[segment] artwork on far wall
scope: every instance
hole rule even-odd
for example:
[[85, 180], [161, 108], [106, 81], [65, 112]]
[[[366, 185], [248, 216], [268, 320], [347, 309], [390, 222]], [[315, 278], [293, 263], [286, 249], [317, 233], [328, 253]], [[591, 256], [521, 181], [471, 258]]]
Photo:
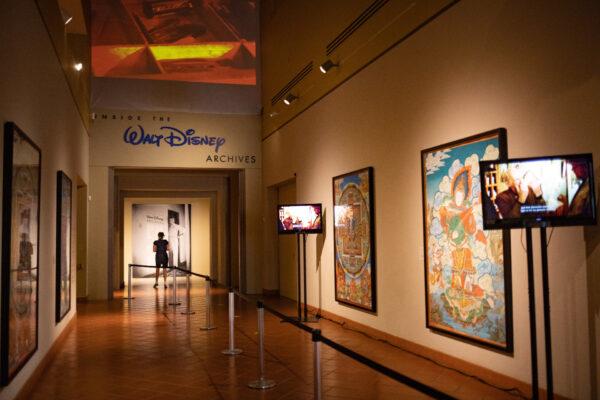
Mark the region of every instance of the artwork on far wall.
[[422, 167], [426, 309], [426, 324], [428, 328], [512, 353], [512, 313], [510, 255], [510, 232], [501, 230], [487, 231], [483, 229], [479, 160], [493, 160], [506, 157], [506, 132], [503, 128], [491, 131], [421, 151]]
[[[163, 232], [170, 246], [169, 255], [169, 265], [191, 270], [191, 204], [132, 204], [132, 263], [140, 265], [155, 265], [155, 254], [153, 250], [153, 242], [158, 239], [158, 233]], [[154, 277], [156, 270], [152, 268], [140, 268], [133, 269], [133, 277]]]
[[72, 191], [72, 183], [69, 177], [63, 171], [57, 171], [57, 194], [56, 237], [56, 323], [60, 322], [65, 315], [69, 312], [71, 305], [71, 251]]
[[373, 169], [370, 167], [338, 176], [333, 178], [334, 230], [335, 289], [335, 297], [336, 301], [371, 311], [376, 311], [376, 290], [375, 259], [373, 185]]
[[5, 123], [4, 145], [3, 195], [2, 234], [2, 282], [1, 325], [1, 383], [6, 386], [36, 352], [38, 344], [38, 291], [39, 245], [40, 182], [41, 160], [41, 150], [14, 123], [9, 122]]

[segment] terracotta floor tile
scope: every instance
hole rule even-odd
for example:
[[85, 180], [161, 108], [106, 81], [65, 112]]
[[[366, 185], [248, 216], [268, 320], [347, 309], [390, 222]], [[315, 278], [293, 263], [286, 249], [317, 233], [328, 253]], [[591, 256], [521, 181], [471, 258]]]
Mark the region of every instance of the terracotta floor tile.
[[[183, 283], [179, 284], [178, 292], [183, 304], [175, 308], [169, 305], [172, 291], [152, 288], [152, 281], [136, 280], [131, 305], [118, 293], [113, 301], [79, 303], [76, 325], [64, 342], [63, 346], [28, 398], [35, 400], [47, 399], [66, 400], [118, 400], [131, 399], [154, 400], [192, 400], [259, 399], [304, 400], [313, 399], [313, 344], [309, 335], [267, 313], [265, 320], [265, 357], [266, 377], [277, 382], [277, 387], [263, 391], [250, 389], [247, 384], [258, 377], [258, 341], [255, 305], [236, 299], [236, 346], [245, 350], [241, 355], [234, 357], [222, 355], [220, 351], [228, 347], [227, 312], [227, 294], [223, 289], [213, 290], [213, 323], [218, 329], [206, 331], [200, 329], [205, 323], [205, 303], [203, 281], [193, 280], [190, 307], [196, 313], [188, 316], [180, 313], [187, 308]], [[343, 328], [332, 322], [323, 320], [311, 326], [320, 328], [324, 335], [395, 370], [463, 399], [509, 399], [513, 396], [409, 353]], [[422, 399], [426, 396], [370, 369], [321, 344], [321, 367], [324, 399]], [[285, 299], [268, 299], [267, 303], [287, 315], [295, 315], [295, 304]]]

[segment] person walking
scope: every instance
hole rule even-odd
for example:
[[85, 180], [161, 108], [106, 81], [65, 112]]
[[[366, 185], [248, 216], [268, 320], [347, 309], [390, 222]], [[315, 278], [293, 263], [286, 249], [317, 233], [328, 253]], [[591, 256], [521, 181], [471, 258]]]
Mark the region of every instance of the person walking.
[[169, 260], [168, 253], [170, 246], [168, 241], [164, 239], [164, 233], [159, 231], [158, 236], [158, 240], [153, 242], [153, 251], [155, 254], [156, 267], [155, 283], [153, 287], [158, 288], [159, 269], [163, 267], [164, 288], [167, 288], [167, 269]]

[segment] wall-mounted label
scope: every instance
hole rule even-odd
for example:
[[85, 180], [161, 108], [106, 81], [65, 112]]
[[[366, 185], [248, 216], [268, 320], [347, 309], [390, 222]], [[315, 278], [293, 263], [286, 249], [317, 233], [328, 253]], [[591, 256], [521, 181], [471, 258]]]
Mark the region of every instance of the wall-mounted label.
[[123, 141], [134, 146], [141, 145], [153, 145], [160, 148], [162, 142], [170, 147], [193, 146], [207, 146], [214, 147], [214, 151], [218, 153], [221, 146], [225, 145], [226, 139], [222, 137], [203, 135], [196, 135], [195, 130], [190, 128], [184, 131], [171, 126], [163, 126], [159, 128], [160, 133], [149, 133], [145, 131], [142, 125], [137, 125], [126, 128], [123, 134]]

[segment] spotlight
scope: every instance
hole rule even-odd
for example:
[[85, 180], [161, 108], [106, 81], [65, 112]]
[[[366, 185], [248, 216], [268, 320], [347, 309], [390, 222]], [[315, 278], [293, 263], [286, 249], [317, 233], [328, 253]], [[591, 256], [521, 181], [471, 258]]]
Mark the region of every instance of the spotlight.
[[291, 103], [298, 99], [298, 97], [291, 93], [289, 93], [284, 99], [283, 101], [285, 105], [289, 106]]
[[272, 111], [268, 113], [268, 116], [271, 118], [273, 118], [278, 115], [278, 112], [276, 111]]
[[71, 22], [73, 18], [68, 12], [61, 8], [60, 9], [60, 10], [64, 25], [66, 26], [67, 25]]
[[80, 62], [78, 62], [74, 64], [74, 69], [77, 71], [81, 71], [83, 68], [83, 64]]
[[319, 68], [322, 73], [325, 74], [332, 68], [334, 67], [338, 67], [340, 65], [336, 63], [335, 63], [329, 59], [328, 59], [322, 64], [321, 64]]

